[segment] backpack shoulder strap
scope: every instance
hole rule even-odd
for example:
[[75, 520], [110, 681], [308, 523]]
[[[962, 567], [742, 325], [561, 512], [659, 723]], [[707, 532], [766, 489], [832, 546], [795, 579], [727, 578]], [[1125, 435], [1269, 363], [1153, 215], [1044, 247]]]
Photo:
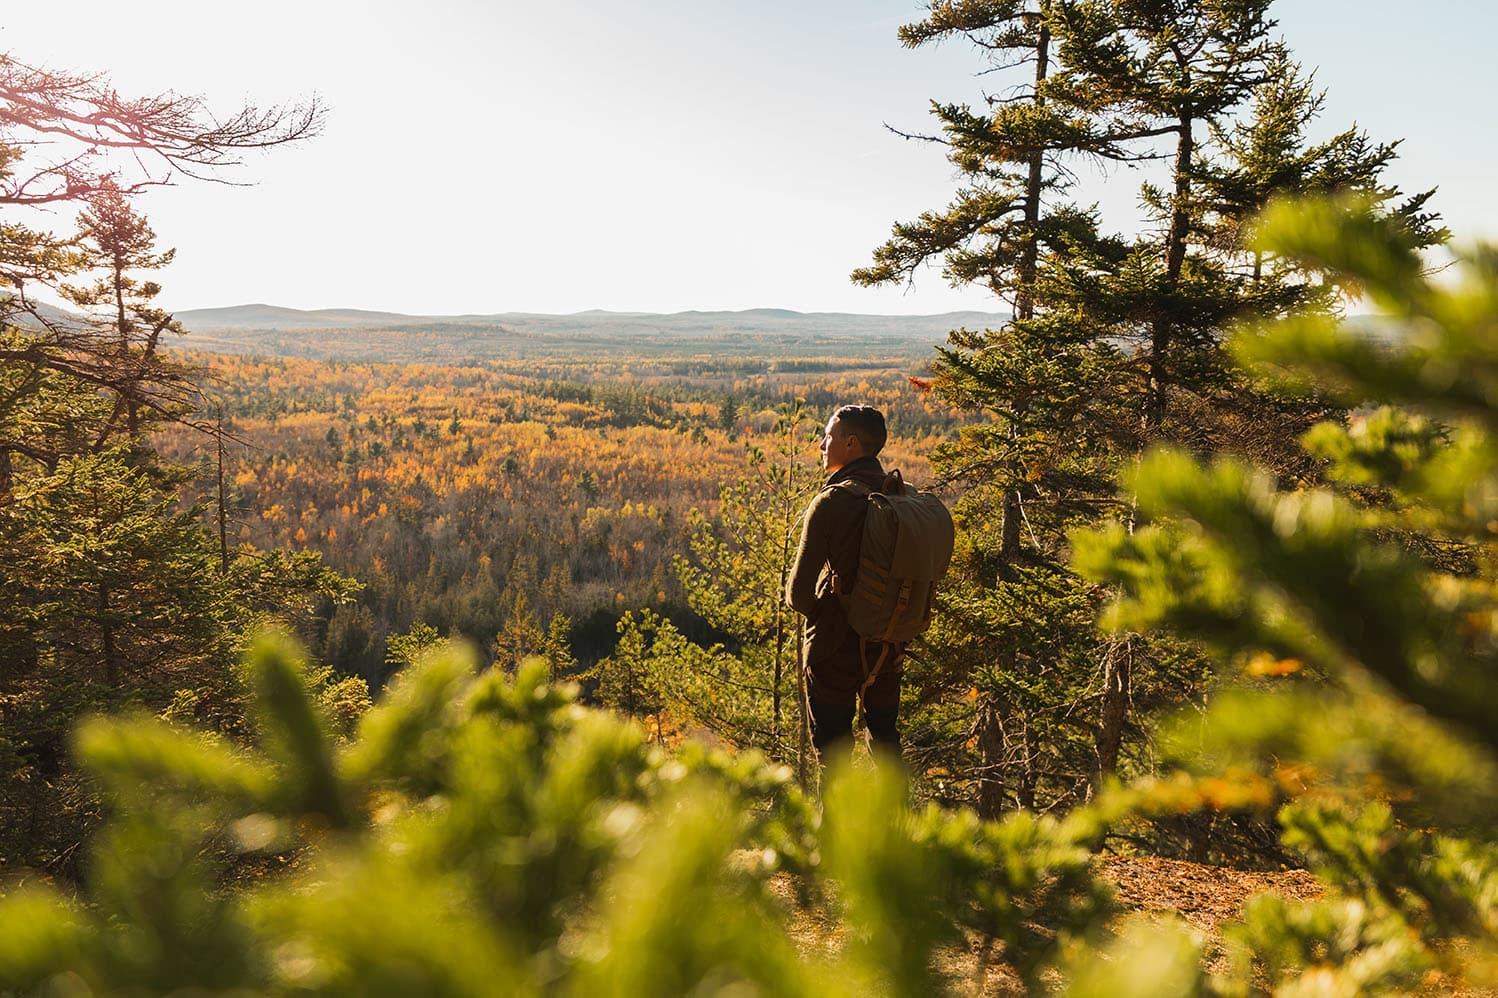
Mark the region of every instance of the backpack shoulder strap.
[[847, 479], [825, 486], [824, 491], [839, 489], [843, 489], [857, 495], [861, 498], [868, 498], [875, 490], [865, 483], [854, 479]]

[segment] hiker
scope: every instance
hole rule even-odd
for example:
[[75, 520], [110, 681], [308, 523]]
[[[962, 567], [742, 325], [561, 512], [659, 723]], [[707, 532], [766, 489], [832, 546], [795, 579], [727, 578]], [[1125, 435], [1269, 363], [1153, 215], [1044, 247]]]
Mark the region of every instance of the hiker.
[[[868, 493], [885, 488], [886, 474], [877, 456], [888, 438], [884, 415], [868, 405], [844, 405], [828, 421], [821, 444], [822, 461], [829, 478], [806, 511], [800, 546], [787, 584], [786, 601], [805, 618], [804, 661], [814, 745], [824, 761], [831, 747], [850, 743], [861, 689], [866, 723], [874, 745], [898, 756], [901, 747], [897, 728], [901, 672], [897, 660], [879, 669], [868, 689], [863, 691], [869, 651], [878, 656], [879, 642], [861, 643], [832, 585], [836, 575], [840, 592], [847, 593], [857, 572]], [[839, 487], [841, 482], [854, 482], [863, 488]]]

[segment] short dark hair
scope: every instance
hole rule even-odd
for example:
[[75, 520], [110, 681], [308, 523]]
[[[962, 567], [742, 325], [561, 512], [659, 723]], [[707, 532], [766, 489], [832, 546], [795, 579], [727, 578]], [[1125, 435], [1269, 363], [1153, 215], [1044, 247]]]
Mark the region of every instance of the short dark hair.
[[834, 418], [847, 430], [848, 434], [859, 438], [864, 456], [875, 456], [881, 451], [887, 440], [887, 429], [884, 415], [876, 408], [866, 405], [844, 405], [836, 411]]

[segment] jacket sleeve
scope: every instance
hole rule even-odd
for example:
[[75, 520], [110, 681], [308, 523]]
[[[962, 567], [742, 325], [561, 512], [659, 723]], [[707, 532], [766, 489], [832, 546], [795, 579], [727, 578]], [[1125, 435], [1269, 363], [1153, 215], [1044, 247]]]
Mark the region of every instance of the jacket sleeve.
[[830, 535], [824, 522], [826, 514], [825, 494], [816, 497], [809, 506], [804, 519], [802, 533], [796, 556], [787, 579], [785, 598], [788, 605], [807, 618], [815, 618], [818, 602], [817, 583], [823, 567], [828, 563], [830, 552]]

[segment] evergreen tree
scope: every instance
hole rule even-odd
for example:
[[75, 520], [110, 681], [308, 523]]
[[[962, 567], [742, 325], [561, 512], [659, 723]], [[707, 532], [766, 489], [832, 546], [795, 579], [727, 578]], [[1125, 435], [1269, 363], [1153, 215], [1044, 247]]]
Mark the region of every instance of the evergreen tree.
[[721, 487], [718, 517], [712, 519], [695, 512], [690, 523], [691, 558], [678, 558], [675, 567], [689, 606], [723, 641], [708, 645], [691, 639], [670, 620], [650, 611], [620, 619], [617, 650], [594, 669], [604, 702], [633, 715], [669, 713], [674, 726], [685, 729], [703, 728], [734, 746], [759, 749], [776, 759], [806, 761], [808, 751], [798, 657], [799, 618], [784, 603], [785, 586], [800, 534], [800, 519], [817, 483], [817, 471], [803, 461], [809, 419], [800, 400], [783, 405], [776, 416], [774, 452], [750, 446], [748, 477]]
[[[106, 177], [88, 197], [88, 208], [77, 217], [85, 271], [100, 274], [90, 285], [63, 284], [61, 289], [68, 301], [92, 313], [103, 308], [106, 317], [94, 319], [99, 337], [112, 341], [118, 365], [138, 368], [139, 376], [117, 399], [115, 411], [100, 432], [100, 445], [118, 429], [133, 437], [139, 434], [142, 407], [181, 416], [180, 407], [192, 400], [191, 372], [157, 357], [162, 333], [182, 334], [182, 327], [165, 311], [151, 304], [161, 289], [155, 281], [141, 279], [139, 275], [168, 265], [176, 251], [154, 252], [156, 237], [147, 220], [135, 211], [113, 180]], [[162, 397], [153, 390], [170, 383], [175, 388], [172, 396]], [[101, 343], [101, 353], [109, 348]]]
[[[935, 105], [950, 158], [968, 182], [947, 210], [901, 226], [855, 281], [910, 280], [921, 263], [941, 258], [949, 281], [987, 286], [1013, 303], [1014, 319], [998, 330], [954, 331], [938, 359], [932, 394], [979, 417], [932, 456], [937, 473], [961, 485], [959, 550], [926, 655], [911, 668], [919, 706], [912, 757], [975, 797], [986, 815], [1005, 805], [1073, 799], [1094, 791], [1123, 758], [1131, 708], [1170, 707], [1199, 695], [1206, 664], [1189, 646], [1093, 631], [1089, 617], [1101, 594], [1067, 568], [1069, 531], [1108, 515], [1130, 517], [1133, 499], [1117, 482], [1151, 440], [1174, 439], [1203, 452], [1228, 448], [1290, 471], [1313, 471], [1293, 441], [1324, 405], [1265, 396], [1233, 369], [1219, 346], [1237, 315], [1331, 310], [1337, 289], [1297, 264], [1258, 257], [1241, 238], [1244, 223], [1274, 191], [1300, 184], [1370, 193], [1428, 238], [1441, 238], [1420, 196], [1406, 200], [1378, 178], [1394, 151], [1354, 129], [1314, 146], [1304, 136], [1322, 101], [1271, 35], [1266, 0], [1226, 3], [988, 2], [933, 4], [929, 19], [901, 30], [907, 45], [966, 35], [1017, 84], [980, 113], [964, 106]], [[1164, 156], [1169, 165], [1168, 186], [1144, 191], [1153, 232], [1130, 240], [1102, 236], [1095, 215], [1065, 203], [1075, 162], [1140, 160]]]
[[405, 633], [392, 635], [387, 638], [385, 660], [387, 672], [391, 674], [410, 666], [424, 653], [441, 642], [442, 638], [438, 631], [431, 626], [422, 622], [417, 622]]
[[521, 663], [531, 657], [543, 654], [547, 641], [547, 633], [532, 609], [525, 588], [515, 588], [508, 615], [501, 629], [496, 636], [493, 649], [496, 667], [507, 670], [514, 670]]
[[[1057, 447], [1083, 408], [1107, 397], [1106, 370], [1089, 358], [1087, 341], [1048, 317], [1041, 282], [1057, 257], [1097, 242], [1096, 219], [1063, 200], [1070, 185], [1068, 161], [1080, 157], [1127, 158], [1122, 134], [1104, 109], [1085, 106], [1053, 87], [1052, 4], [994, 1], [931, 5], [929, 18], [901, 29], [901, 40], [912, 47], [962, 35], [972, 40], [998, 71], [1033, 63], [1033, 75], [980, 112], [959, 104], [934, 104], [949, 158], [969, 182], [945, 210], [896, 227], [892, 239], [876, 251], [874, 266], [854, 272], [855, 282], [876, 283], [912, 279], [919, 266], [940, 258], [949, 282], [981, 284], [1011, 303], [1016, 320], [998, 330], [955, 330], [938, 361], [932, 391], [942, 400], [989, 416], [934, 453], [933, 470], [968, 487], [956, 510], [962, 538], [927, 656], [908, 667], [913, 687], [930, 693], [943, 688], [963, 706], [918, 716], [907, 741], [917, 745], [974, 744], [977, 758], [955, 773], [963, 783], [974, 776], [980, 813], [991, 816], [1007, 801], [1033, 804], [1042, 765], [1036, 743], [1044, 714], [1062, 706], [1041, 693], [1041, 673], [1059, 663], [1040, 649], [1070, 644], [1058, 634], [1087, 629], [1085, 611], [1069, 627], [1058, 620], [1057, 607], [1072, 598], [1055, 590], [1066, 582], [1058, 564], [1023, 554], [1024, 496], [1052, 490], [1062, 480], [1095, 479], [1086, 450]], [[951, 773], [951, 754], [937, 750], [926, 763]]]
[[[1288, 402], [1262, 393], [1237, 373], [1220, 348], [1233, 321], [1241, 317], [1326, 313], [1335, 307], [1334, 289], [1303, 268], [1241, 265], [1252, 252], [1223, 225], [1254, 210], [1278, 188], [1316, 175], [1327, 190], [1375, 192], [1383, 210], [1402, 212], [1427, 241], [1443, 237], [1419, 211], [1427, 194], [1390, 206], [1399, 193], [1378, 179], [1393, 152], [1354, 130], [1318, 147], [1306, 147], [1303, 129], [1319, 107], [1280, 43], [1270, 38], [1269, 0], [1237, 0], [1227, 3], [1101, 3], [1088, 0], [1058, 6], [1059, 56], [1070, 68], [1063, 86], [1110, 95], [1168, 140], [1169, 188], [1144, 187], [1144, 201], [1161, 236], [1138, 238], [1112, 270], [1085, 259], [1069, 266], [1070, 302], [1100, 323], [1096, 334], [1130, 350], [1122, 390], [1137, 419], [1138, 435], [1122, 449], [1137, 456], [1141, 447], [1162, 440], [1174, 440], [1199, 452], [1248, 450], [1288, 471], [1298, 460], [1292, 442], [1321, 410], [1318, 400]], [[1182, 680], [1195, 685], [1203, 676], [1189, 649], [1157, 648], [1122, 635], [1109, 643], [1096, 739], [1099, 774], [1109, 773], [1118, 763], [1129, 709], [1157, 700], [1180, 701]], [[1252, 177], [1253, 197], [1223, 198], [1224, 187]], [[1297, 164], [1297, 170], [1275, 171], [1268, 164], [1273, 155]], [[1215, 171], [1203, 166], [1214, 155], [1231, 166]], [[1223, 143], [1220, 151], [1205, 144], [1213, 135]]]
[[579, 671], [579, 663], [573, 651], [571, 638], [572, 622], [568, 616], [558, 611], [553, 614], [548, 624], [542, 648], [542, 656], [548, 663], [551, 677], [557, 681], [569, 681], [575, 677]]
[[[253, 110], [215, 119], [198, 100], [169, 94], [138, 100], [120, 98], [104, 77], [47, 72], [0, 54], [0, 547], [0, 742], [0, 862], [22, 862], [76, 875], [80, 838], [98, 812], [95, 797], [66, 759], [66, 733], [82, 713], [129, 704], [233, 731], [243, 728], [242, 693], [231, 668], [240, 642], [267, 615], [303, 616], [319, 599], [341, 600], [354, 586], [323, 568], [315, 556], [241, 550], [232, 557], [201, 526], [202, 510], [176, 493], [182, 475], [158, 461], [145, 436], [154, 415], [183, 419], [198, 396], [190, 370], [164, 359], [157, 348], [161, 333], [177, 331], [171, 317], [151, 304], [159, 286], [141, 276], [171, 259], [154, 251], [154, 232], [129, 203], [129, 195], [180, 173], [209, 175], [236, 164], [241, 151], [291, 141], [317, 130], [319, 109]], [[28, 209], [81, 206], [77, 236], [60, 236], [31, 227]], [[40, 308], [33, 292], [48, 287], [93, 314], [82, 322]]]
[[[799, 537], [801, 517], [817, 483], [817, 473], [802, 457], [810, 420], [800, 400], [780, 406], [775, 427], [776, 444], [773, 456], [751, 446], [749, 457], [750, 476], [720, 489], [719, 515], [713, 523], [699, 516], [692, 521], [692, 559], [678, 559], [677, 571], [690, 606], [710, 624], [731, 638], [750, 685], [767, 693], [767, 703], [751, 706], [747, 713], [762, 716], [768, 706], [768, 726], [741, 744], [754, 744], [779, 757], [789, 749], [781, 741], [790, 733], [786, 718], [799, 686], [796, 652], [800, 621], [783, 600]], [[737, 741], [749, 732], [727, 735]]]
[[1264, 800], [1286, 802], [1278, 814], [1286, 838], [1334, 887], [1328, 900], [1301, 905], [1261, 898], [1228, 935], [1236, 947], [1235, 973], [1281, 987], [1316, 972], [1323, 990], [1410, 991], [1423, 971], [1439, 964], [1458, 976], [1490, 981], [1498, 861], [1492, 776], [1498, 763], [1494, 566], [1496, 368], [1489, 331], [1498, 297], [1498, 256], [1488, 246], [1460, 256], [1463, 280], [1433, 285], [1416, 250], [1423, 237], [1372, 199], [1271, 207], [1254, 248], [1361, 288], [1382, 311], [1382, 336], [1362, 335], [1332, 317], [1304, 315], [1247, 330], [1234, 343], [1237, 353], [1288, 391], [1326, 393], [1358, 415], [1319, 423], [1304, 442], [1329, 471], [1321, 486], [1280, 480], [1228, 457], [1205, 466], [1179, 450], [1152, 453], [1134, 476], [1144, 526], [1131, 534], [1120, 526], [1079, 539], [1079, 567], [1123, 595], [1111, 616], [1115, 626], [1171, 629], [1211, 645], [1223, 666], [1225, 688], [1175, 737], [1175, 751], [1199, 770], [1260, 787]]
[[[785, 766], [688, 744], [670, 756], [648, 744], [638, 727], [576, 705], [570, 688], [545, 684], [541, 664], [473, 676], [473, 663], [452, 647], [421, 658], [362, 719], [349, 745], [334, 739], [300, 664], [282, 641], [261, 640], [245, 668], [257, 692], [258, 745], [237, 752], [221, 739], [146, 719], [93, 721], [78, 733], [79, 750], [110, 801], [109, 831], [95, 843], [79, 906], [44, 884], [0, 894], [0, 989], [27, 991], [82, 984], [97, 992], [215, 991], [481, 995], [502, 989], [519, 994], [678, 994], [752, 990], [787, 995], [937, 992], [951, 983], [934, 958], [972, 932], [1004, 956], [1031, 988], [1052, 977], [1063, 949], [1107, 910], [1086, 849], [1097, 821], [1016, 815], [1000, 826], [935, 811], [911, 813], [894, 774], [838, 774], [829, 790], [841, 822], [821, 834], [814, 809]], [[806, 902], [821, 906], [830, 884], [861, 931], [842, 953], [800, 952], [786, 931], [787, 908], [770, 890], [771, 878], [790, 873], [804, 885]], [[1034, 931], [1039, 917], [1058, 931]], [[238, 870], [233, 890], [218, 886]]]
[[611, 654], [600, 660], [586, 676], [596, 683], [597, 701], [631, 719], [641, 719], [649, 715], [657, 715], [657, 726], [665, 695], [675, 680], [691, 676], [695, 662], [682, 660], [684, 651], [695, 650], [668, 620], [647, 609], [642, 611], [637, 620], [633, 612], [626, 612], [617, 623], [618, 640]]

